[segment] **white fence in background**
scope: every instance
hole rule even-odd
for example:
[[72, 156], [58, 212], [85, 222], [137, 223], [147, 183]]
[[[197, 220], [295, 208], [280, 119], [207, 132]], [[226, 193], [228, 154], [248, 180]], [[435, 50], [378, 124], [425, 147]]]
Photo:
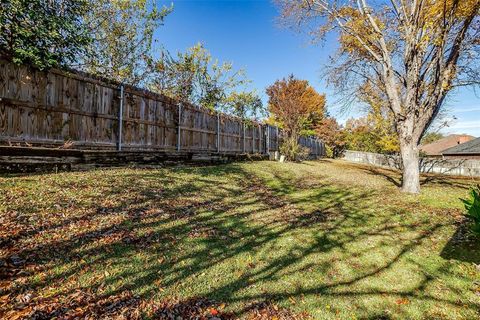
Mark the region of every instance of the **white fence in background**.
[[[435, 173], [440, 174], [461, 176], [480, 177], [480, 160], [475, 160], [431, 158], [421, 158], [420, 163], [420, 171], [423, 173]], [[389, 155], [366, 152], [346, 150], [344, 154], [344, 160], [388, 168], [401, 169], [402, 166], [400, 157], [396, 155]]]

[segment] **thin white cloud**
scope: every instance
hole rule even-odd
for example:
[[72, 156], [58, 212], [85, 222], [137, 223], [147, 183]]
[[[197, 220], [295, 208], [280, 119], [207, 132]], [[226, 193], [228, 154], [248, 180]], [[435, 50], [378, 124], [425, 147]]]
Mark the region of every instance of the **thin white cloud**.
[[480, 107], [471, 107], [473, 108], [456, 109], [451, 112], [453, 113], [461, 113], [476, 112], [480, 112]]
[[471, 121], [459, 121], [456, 123], [455, 123], [448, 127], [448, 129], [461, 129], [472, 128], [476, 128], [480, 129], [480, 118], [479, 120]]

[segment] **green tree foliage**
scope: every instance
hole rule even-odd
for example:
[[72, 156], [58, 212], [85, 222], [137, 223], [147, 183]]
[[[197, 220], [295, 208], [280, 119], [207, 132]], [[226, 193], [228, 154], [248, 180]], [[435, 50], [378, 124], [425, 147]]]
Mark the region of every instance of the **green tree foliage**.
[[445, 137], [444, 136], [442, 133], [436, 132], [429, 132], [425, 134], [421, 141], [422, 146], [423, 145], [427, 144], [432, 143], [441, 139]]
[[[361, 125], [352, 131], [354, 132], [360, 133], [364, 130], [361, 129], [362, 125], [366, 125], [367, 130], [366, 135], [359, 134], [365, 138], [370, 137], [374, 140], [373, 148], [370, 150], [359, 150], [362, 151], [368, 151], [389, 154], [398, 153], [400, 149], [398, 137], [396, 133], [393, 118], [393, 113], [389, 109], [386, 95], [382, 92], [376, 89], [370, 82], [366, 81], [359, 89], [357, 93], [357, 98], [366, 105], [367, 116], [356, 123]], [[371, 145], [367, 143], [364, 145]]]
[[388, 107], [387, 97], [382, 92], [377, 90], [367, 81], [362, 84], [356, 94], [359, 101], [363, 102], [366, 108], [366, 115], [358, 119], [347, 121], [345, 129], [345, 140], [347, 149], [361, 151], [388, 154], [398, 153], [400, 149], [398, 139], [392, 118], [393, 114]]
[[257, 119], [261, 116], [265, 114], [265, 111], [261, 100], [257, 93], [253, 91], [233, 91], [227, 96], [222, 104], [223, 111], [232, 114], [241, 118], [254, 117], [252, 118]]
[[0, 51], [15, 63], [26, 63], [40, 69], [58, 66], [67, 65], [73, 61], [79, 54], [83, 53], [86, 47], [90, 42], [88, 31], [81, 17], [87, 12], [88, 0], [3, 0], [0, 5]]
[[344, 131], [345, 144], [347, 149], [368, 152], [388, 154], [393, 154], [398, 153], [399, 149], [398, 140], [393, 129], [386, 125], [389, 121], [385, 121], [383, 117], [377, 118], [380, 116], [370, 113], [367, 116], [356, 119], [351, 119], [347, 121]]
[[350, 150], [369, 152], [379, 152], [380, 150], [378, 146], [376, 145], [377, 137], [372, 131], [372, 126], [370, 125], [365, 117], [361, 118], [347, 120], [344, 131], [345, 136], [346, 148]]
[[162, 57], [155, 63], [154, 78], [150, 86], [152, 90], [168, 96], [213, 110], [222, 110], [243, 117], [247, 115], [254, 115], [261, 111], [262, 106], [259, 97], [253, 92], [248, 92], [241, 89], [250, 83], [243, 70], [234, 71], [231, 63], [225, 62], [221, 63], [213, 58], [204, 45], [200, 43], [188, 49], [185, 53], [178, 52], [176, 58], [167, 52], [163, 52]]
[[85, 22], [89, 27], [93, 40], [88, 49], [88, 54], [83, 57], [81, 68], [88, 72], [101, 75], [117, 81], [134, 85], [145, 84], [151, 70], [154, 39], [153, 38], [154, 31], [163, 23], [164, 19], [171, 11], [173, 7], [167, 7], [158, 8], [155, 1], [139, 0], [96, 0], [91, 2], [91, 8], [85, 16]]
[[203, 45], [200, 43], [188, 49], [185, 53], [178, 52], [176, 58], [167, 52], [163, 52], [161, 58], [156, 62], [155, 69], [155, 76], [151, 87], [156, 91], [171, 97], [175, 98], [212, 109], [216, 109], [216, 104], [225, 98], [225, 91], [245, 82], [243, 71], [231, 75], [232, 68], [232, 64], [228, 63], [220, 63], [213, 59], [211, 55]]

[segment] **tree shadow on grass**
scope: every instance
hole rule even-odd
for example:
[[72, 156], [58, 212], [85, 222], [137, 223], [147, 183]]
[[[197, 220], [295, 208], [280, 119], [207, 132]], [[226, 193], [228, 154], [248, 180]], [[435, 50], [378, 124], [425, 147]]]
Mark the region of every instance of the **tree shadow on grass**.
[[480, 181], [478, 177], [468, 177], [448, 176], [440, 174], [425, 174], [427, 175], [422, 175], [421, 184], [422, 185], [436, 186], [443, 187], [453, 187], [467, 190], [468, 189]]
[[372, 175], [382, 177], [390, 183], [397, 187], [401, 187], [402, 185], [402, 180], [400, 175], [396, 172], [392, 170], [382, 169], [371, 166], [368, 167], [363, 169], [363, 171]]
[[469, 227], [469, 223], [465, 220], [458, 224], [457, 228], [455, 232], [442, 250], [440, 256], [445, 259], [449, 260], [453, 259], [454, 260], [471, 263], [475, 264], [480, 265], [480, 244], [479, 237], [473, 234]]
[[[376, 191], [336, 188], [319, 183], [314, 187], [299, 183], [290, 175], [279, 173], [274, 175], [275, 187], [266, 187], [266, 182], [238, 164], [200, 168], [175, 168], [164, 171], [141, 170], [116, 176], [107, 176], [106, 185], [96, 199], [117, 199], [109, 205], [93, 204], [87, 213], [65, 218], [50, 225], [46, 221], [40, 228], [19, 233], [4, 240], [7, 266], [4, 277], [14, 284], [3, 291], [11, 299], [6, 312], [35, 308], [33, 312], [46, 316], [66, 316], [78, 309], [101, 316], [123, 304], [139, 307], [136, 303], [125, 303], [134, 298], [124, 292], [132, 292], [145, 302], [154, 299], [153, 306], [163, 299], [186, 299], [196, 295], [233, 305], [237, 316], [245, 316], [253, 302], [270, 301], [280, 303], [307, 298], [360, 299], [365, 296], [410, 298], [453, 306], [464, 304], [473, 309], [479, 305], [458, 302], [458, 297], [448, 299], [426, 294], [422, 291], [433, 278], [426, 276], [409, 290], [372, 288], [360, 285], [399, 268], [398, 264], [406, 262], [406, 255], [410, 254], [443, 225], [404, 217], [404, 213], [385, 208], [375, 202]], [[360, 312], [368, 318], [376, 318], [378, 311], [366, 305]], [[381, 260], [371, 264], [367, 258], [374, 251]], [[118, 297], [101, 309], [94, 307], [113, 297]], [[57, 287], [52, 294], [42, 297], [37, 294], [50, 292], [53, 283]], [[316, 283], [306, 281], [310, 275], [317, 277]], [[68, 179], [61, 187], [72, 188]], [[28, 211], [26, 204], [14, 209]], [[29, 301], [20, 301], [31, 294]], [[44, 276], [32, 277], [41, 272]]]
[[[456, 187], [454, 188], [468, 189], [477, 182], [478, 184], [479, 178], [460, 177], [429, 173], [430, 174], [421, 174], [420, 181], [420, 185], [425, 186]], [[362, 166], [362, 171], [375, 176], [381, 177], [390, 183], [399, 188], [402, 186], [402, 179], [401, 172], [392, 169], [380, 168], [372, 166]]]

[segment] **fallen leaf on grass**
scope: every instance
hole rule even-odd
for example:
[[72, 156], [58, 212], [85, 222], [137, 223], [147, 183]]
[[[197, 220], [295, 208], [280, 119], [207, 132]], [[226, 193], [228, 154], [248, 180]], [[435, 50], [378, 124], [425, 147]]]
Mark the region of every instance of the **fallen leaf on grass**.
[[401, 305], [409, 304], [409, 300], [405, 298], [401, 298], [401, 299], [396, 300], [396, 304]]
[[252, 320], [302, 320], [313, 319], [309, 314], [305, 312], [299, 313], [294, 313], [288, 309], [279, 307], [275, 304], [270, 302], [259, 302], [261, 303], [256, 303], [247, 308], [245, 319]]

